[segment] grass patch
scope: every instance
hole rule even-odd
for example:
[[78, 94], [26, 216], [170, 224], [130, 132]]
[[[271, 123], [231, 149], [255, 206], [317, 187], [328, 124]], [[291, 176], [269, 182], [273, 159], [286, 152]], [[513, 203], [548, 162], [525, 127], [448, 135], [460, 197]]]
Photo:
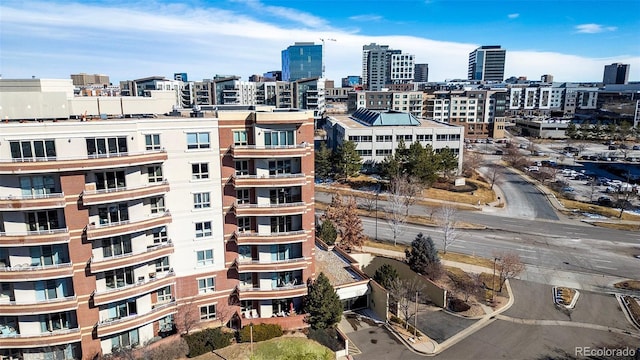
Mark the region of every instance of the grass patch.
[[469, 255], [457, 253], [453, 253], [449, 251], [450, 252], [444, 253], [439, 253], [441, 259], [456, 262], [480, 266], [488, 268], [493, 268], [493, 262], [492, 260], [476, 256]]
[[592, 221], [594, 222], [590, 222], [590, 224], [601, 227], [612, 229], [622, 230], [629, 231], [639, 231], [640, 229], [640, 224], [619, 223], [615, 223], [600, 221]]
[[640, 281], [634, 280], [626, 280], [614, 284], [614, 287], [622, 289], [633, 290], [640, 290]]
[[576, 290], [571, 288], [565, 287], [557, 287], [556, 289], [561, 292], [561, 296], [560, 297], [562, 300], [563, 304], [568, 305], [572, 302], [574, 297], [576, 294]]
[[[235, 344], [216, 351], [216, 353], [226, 359], [243, 360], [268, 360], [303, 359], [326, 360], [334, 359], [335, 355], [332, 351], [316, 342], [305, 337], [281, 337], [253, 344], [253, 357], [251, 353], [251, 344], [245, 343]], [[195, 358], [198, 360], [220, 360], [219, 356], [212, 353], [208, 353]]]
[[473, 205], [483, 204], [492, 202], [496, 200], [496, 196], [494, 191], [489, 189], [489, 184], [486, 183], [479, 180], [473, 179], [465, 178], [465, 182], [474, 184], [477, 188], [476, 190], [465, 193], [458, 193], [440, 189], [430, 188], [423, 190], [423, 196], [430, 199], [433, 199]]
[[[621, 210], [617, 209], [608, 207], [600, 206], [588, 203], [572, 200], [560, 198], [558, 196], [558, 200], [563, 204], [563, 206], [569, 209], [574, 209], [583, 212], [593, 213], [612, 218], [617, 218]], [[640, 215], [636, 215], [626, 212], [622, 216], [622, 220], [631, 220], [640, 221]]]
[[403, 253], [404, 255], [405, 250], [410, 248], [411, 247], [403, 244], [393, 245], [392, 243], [372, 240], [366, 240], [364, 244], [364, 246], [393, 251], [397, 251]]

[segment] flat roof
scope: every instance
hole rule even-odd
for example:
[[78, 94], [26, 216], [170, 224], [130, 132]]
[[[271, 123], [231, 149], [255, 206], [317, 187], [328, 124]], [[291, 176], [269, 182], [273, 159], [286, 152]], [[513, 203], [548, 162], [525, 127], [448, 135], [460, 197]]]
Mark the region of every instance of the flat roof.
[[347, 128], [354, 129], [368, 129], [375, 128], [373, 129], [406, 128], [450, 128], [451, 126], [447, 124], [437, 122], [432, 120], [424, 119], [419, 119], [420, 125], [405, 125], [383, 126], [367, 126], [359, 122], [352, 119], [350, 115], [344, 115], [332, 115], [331, 118], [333, 118], [339, 122]]
[[367, 280], [351, 268], [351, 263], [346, 259], [334, 250], [329, 250], [325, 249], [321, 246], [316, 246], [315, 259], [316, 257], [316, 272], [319, 273], [321, 272], [325, 274], [333, 286], [339, 286], [360, 281]]

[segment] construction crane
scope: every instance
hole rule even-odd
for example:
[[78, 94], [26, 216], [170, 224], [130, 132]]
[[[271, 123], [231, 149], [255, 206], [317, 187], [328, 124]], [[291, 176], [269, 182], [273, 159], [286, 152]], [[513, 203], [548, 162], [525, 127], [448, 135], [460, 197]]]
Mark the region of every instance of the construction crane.
[[321, 57], [322, 65], [322, 77], [324, 80], [325, 76], [325, 64], [324, 57], [325, 57], [324, 53], [325, 41], [332, 41], [336, 42], [338, 40], [331, 38], [326, 38], [328, 39], [322, 38], [320, 38], [320, 39], [322, 43], [322, 59]]

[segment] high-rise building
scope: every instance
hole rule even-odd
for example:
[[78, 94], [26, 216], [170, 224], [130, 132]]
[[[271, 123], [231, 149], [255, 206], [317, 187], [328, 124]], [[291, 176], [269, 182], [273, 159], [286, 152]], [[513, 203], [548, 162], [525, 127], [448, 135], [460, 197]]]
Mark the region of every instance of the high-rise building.
[[388, 45], [378, 45], [373, 43], [368, 45], [363, 45], [363, 74], [362, 76], [363, 84], [368, 90], [375, 91], [379, 91], [388, 84], [399, 84], [411, 82], [413, 80], [414, 72], [415, 56], [411, 54], [403, 54], [401, 50], [396, 50], [390, 49]]
[[627, 84], [630, 68], [630, 64], [614, 63], [610, 65], [605, 65], [604, 69], [603, 80], [603, 84]]
[[489, 81], [502, 82], [504, 78], [504, 70], [505, 66], [506, 50], [501, 48], [499, 45], [491, 45], [489, 46], [481, 46], [469, 54], [468, 73], [468, 80]]
[[322, 77], [322, 45], [316, 45], [312, 42], [297, 42], [293, 45], [282, 51], [282, 81], [295, 81], [299, 79], [318, 77]]
[[414, 82], [428, 82], [428, 66], [427, 62], [422, 64], [415, 64], [414, 77]]
[[341, 84], [342, 87], [352, 87], [363, 84], [362, 83], [362, 78], [359, 76], [354, 75], [350, 75], [342, 79]]
[[280, 111], [266, 108], [257, 110], [220, 110], [206, 113], [204, 117], [164, 117], [94, 121], [66, 120], [24, 123], [15, 121], [2, 124], [3, 140], [0, 144], [0, 302], [0, 357], [9, 359], [42, 358], [87, 359], [124, 347], [142, 345], [155, 337], [182, 331], [186, 320], [195, 328], [231, 322], [236, 326], [276, 321], [287, 327], [303, 327], [302, 300], [307, 293], [306, 281], [314, 277], [313, 134], [312, 112], [302, 111]]
[[109, 75], [97, 74], [91, 74], [82, 73], [78, 74], [71, 74], [70, 76], [73, 82], [73, 85], [79, 86], [92, 85], [110, 85], [109, 79]]

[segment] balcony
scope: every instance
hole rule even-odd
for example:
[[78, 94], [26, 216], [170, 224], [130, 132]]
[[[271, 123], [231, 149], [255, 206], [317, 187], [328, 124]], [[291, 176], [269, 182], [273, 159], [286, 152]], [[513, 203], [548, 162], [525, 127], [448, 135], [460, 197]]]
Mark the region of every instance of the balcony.
[[17, 265], [10, 267], [0, 267], [0, 282], [5, 281], [9, 282], [42, 280], [66, 277], [71, 277], [73, 274], [73, 268], [72, 263], [63, 263], [54, 265], [36, 266], [32, 266], [27, 264], [21, 265]]
[[[297, 125], [311, 120], [304, 112], [294, 111], [289, 112], [257, 112], [255, 115], [255, 120], [256, 124], [286, 124]], [[287, 98], [285, 95], [283, 98]]]
[[150, 312], [143, 314], [138, 314], [116, 319], [104, 321], [101, 321], [96, 325], [98, 337], [103, 337], [137, 328], [163, 318], [169, 315], [177, 313], [177, 307], [175, 301], [174, 301], [160, 305], [154, 308]]
[[259, 300], [280, 299], [298, 297], [307, 295], [307, 284], [299, 284], [301, 285], [296, 285], [277, 287], [273, 289], [271, 288], [266, 289], [251, 287], [238, 287], [239, 296], [239, 300]]
[[87, 240], [91, 240], [121, 235], [131, 233], [139, 232], [169, 224], [173, 221], [170, 213], [168, 210], [161, 214], [144, 219], [130, 220], [106, 224], [98, 225], [91, 224], [86, 227]]
[[170, 190], [169, 184], [166, 180], [160, 183], [153, 183], [146, 185], [134, 187], [126, 187], [114, 189], [105, 189], [99, 190], [85, 189], [81, 195], [82, 201], [85, 206], [123, 201], [144, 198], [154, 196], [162, 195], [166, 193]]
[[250, 260], [238, 260], [236, 261], [238, 272], [263, 272], [286, 271], [301, 270], [307, 268], [308, 264], [305, 258], [301, 257], [301, 258], [282, 260], [266, 261]]
[[311, 154], [311, 148], [309, 144], [303, 143], [302, 144], [282, 146], [258, 146], [254, 145], [238, 146], [235, 145], [231, 147], [232, 156], [236, 158], [261, 158], [300, 157], [304, 156], [308, 153]]
[[146, 263], [152, 260], [167, 256], [174, 252], [173, 244], [169, 240], [169, 242], [156, 246], [148, 248], [145, 252], [141, 252], [124, 254], [98, 260], [91, 258], [89, 265], [91, 273], [96, 273], [121, 268], [127, 266], [133, 266], [139, 264]]
[[291, 202], [293, 203], [269, 204], [235, 204], [233, 208], [236, 216], [278, 216], [302, 214], [306, 211], [306, 204], [303, 202]]
[[173, 271], [170, 271], [163, 276], [150, 279], [133, 284], [124, 286], [119, 288], [102, 290], [103, 291], [94, 291], [92, 295], [94, 303], [94, 305], [101, 305], [134, 297], [151, 292], [166, 286], [175, 285], [175, 275]]
[[64, 298], [45, 300], [35, 300], [31, 302], [2, 301], [6, 298], [0, 297], [0, 312], [4, 315], [11, 315], [15, 316], [24, 315], [29, 315], [49, 313], [55, 313], [75, 310], [78, 308], [78, 304], [76, 296], [70, 296]]
[[254, 245], [277, 244], [294, 243], [305, 242], [307, 239], [307, 233], [303, 230], [297, 230], [297, 231], [263, 234], [255, 232], [235, 232], [233, 237], [238, 245]]
[[157, 163], [163, 162], [167, 160], [167, 154], [165, 150], [160, 150], [156, 151], [134, 152], [128, 152], [113, 154], [105, 154], [73, 157], [39, 158], [7, 159], [0, 159], [0, 174], [44, 173], [49, 173], [97, 169], [103, 169], [134, 166]]
[[25, 196], [24, 195], [12, 196], [12, 195], [0, 197], [0, 211], [31, 210], [55, 208], [61, 208], [65, 206], [64, 193], [54, 193], [52, 194], [31, 195]]
[[259, 175], [234, 175], [232, 178], [233, 183], [236, 188], [257, 187], [268, 187], [303, 186], [307, 184], [306, 175], [302, 173], [295, 174]]
[[20, 245], [25, 246], [44, 245], [64, 243], [68, 243], [70, 239], [70, 236], [68, 228], [61, 228], [63, 229], [58, 229], [38, 231], [10, 232], [0, 232], [0, 246], [11, 246]]
[[47, 347], [72, 343], [79, 342], [81, 341], [81, 333], [79, 328], [72, 329], [69, 329], [43, 333], [33, 334], [22, 334], [0, 335], [0, 349], [27, 348]]

